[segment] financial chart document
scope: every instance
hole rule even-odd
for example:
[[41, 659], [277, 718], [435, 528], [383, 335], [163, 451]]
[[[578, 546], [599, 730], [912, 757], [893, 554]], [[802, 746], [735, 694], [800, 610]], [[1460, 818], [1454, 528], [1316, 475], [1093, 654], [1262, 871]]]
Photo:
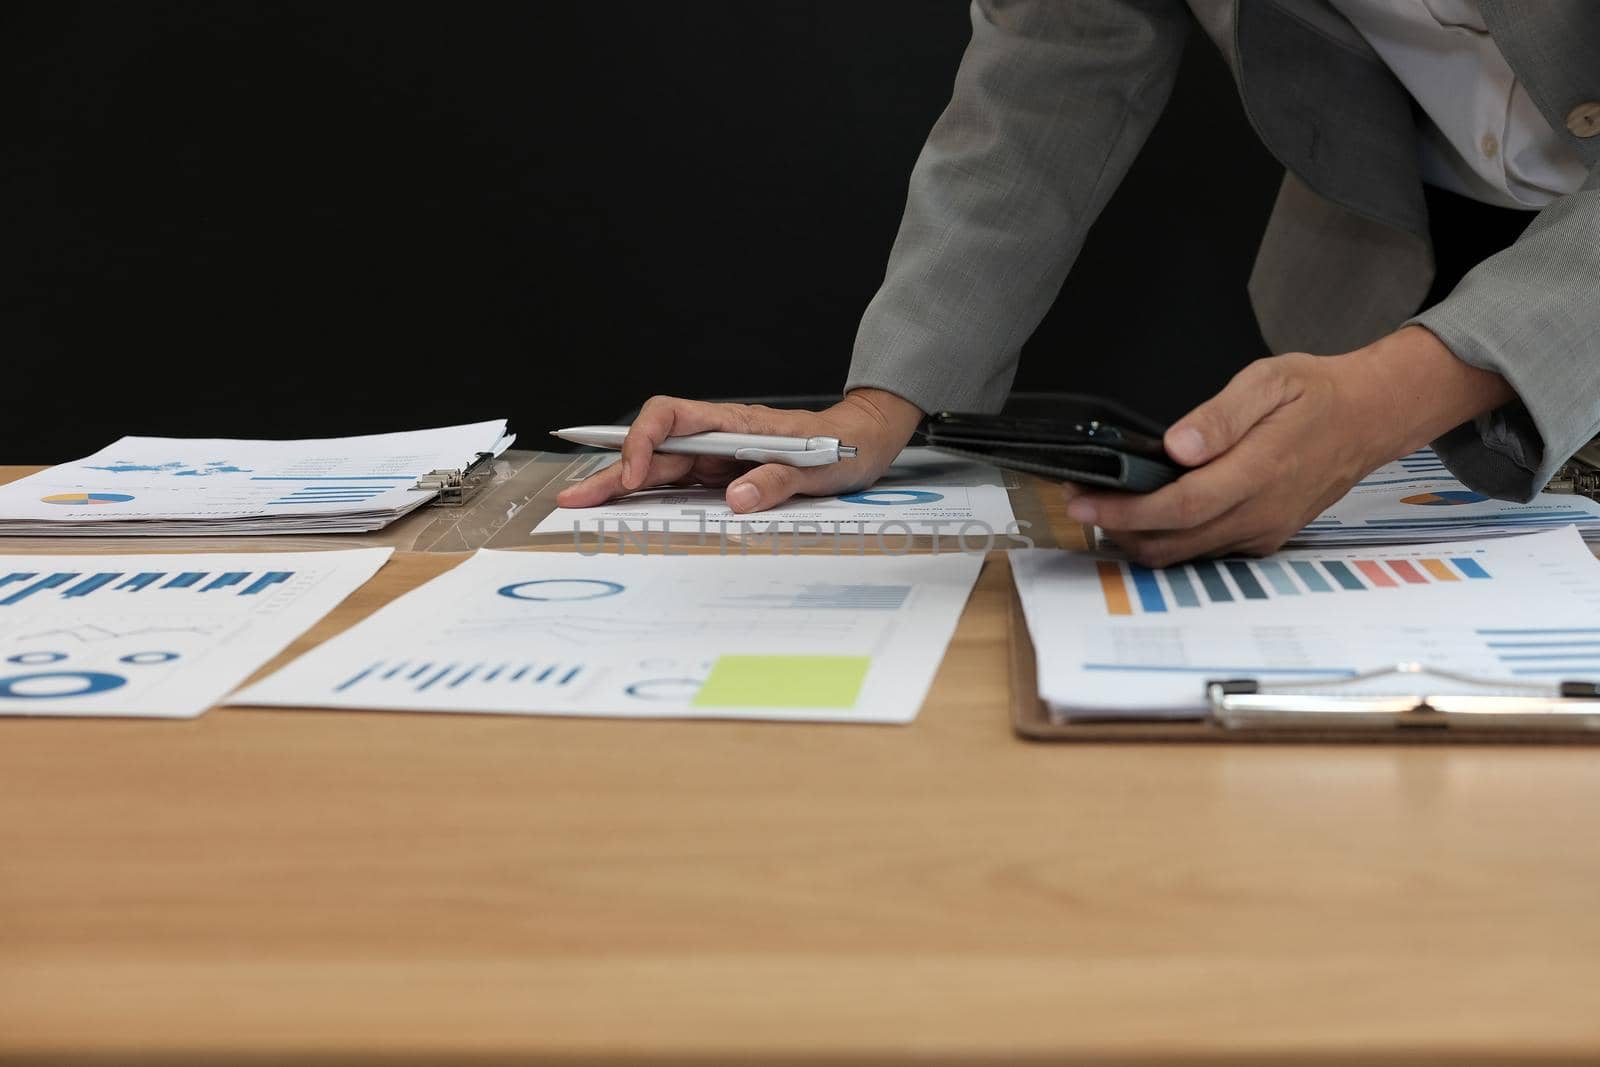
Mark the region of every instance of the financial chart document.
[[206, 710], [371, 577], [389, 557], [389, 548], [326, 552], [177, 555], [0, 555], [0, 714], [94, 716], [193, 717]]
[[430, 430], [332, 439], [270, 441], [126, 437], [86, 458], [53, 467], [0, 487], [0, 533], [106, 533], [168, 535], [176, 533], [239, 533], [376, 528], [428, 501], [435, 494], [415, 489], [419, 478], [437, 469], [458, 470], [470, 464], [480, 452], [501, 452], [510, 442], [504, 419]]
[[1433, 450], [1425, 448], [1380, 467], [1354, 486], [1349, 493], [1290, 539], [1290, 546], [1412, 543], [1514, 535], [1569, 525], [1576, 526], [1587, 541], [1600, 541], [1600, 502], [1580, 495], [1541, 493], [1529, 502], [1501, 501], [1470, 489], [1453, 477]]
[[[1600, 565], [1572, 527], [1517, 537], [1421, 545], [1285, 551], [1263, 559], [1202, 560], [1155, 570], [1105, 555], [1035, 550], [1010, 553], [1016, 582], [1037, 654], [1039, 693], [1054, 709], [1070, 717], [1196, 717], [1204, 711], [1203, 688], [1208, 680], [1248, 678], [1270, 683], [1347, 677], [1408, 662], [1484, 678], [1520, 681], [1600, 680]], [[1394, 682], [1372, 682], [1382, 692]]]
[[795, 719], [902, 724], [915, 718], [982, 564], [982, 556], [962, 554], [902, 556], [625, 556], [483, 550], [233, 698], [235, 704], [593, 716]]
[[[532, 533], [710, 532], [714, 536], [735, 536], [742, 532], [889, 533], [964, 538], [975, 544], [987, 532], [1004, 545], [1003, 537], [1017, 530], [1003, 474], [988, 463], [941, 455], [928, 448], [905, 448], [886, 474], [868, 489], [832, 497], [798, 497], [763, 512], [740, 515], [727, 508], [722, 488], [672, 487], [642, 491], [595, 508], [557, 508], [537, 524]], [[574, 481], [616, 461], [615, 454], [595, 457], [593, 465], [574, 472]]]

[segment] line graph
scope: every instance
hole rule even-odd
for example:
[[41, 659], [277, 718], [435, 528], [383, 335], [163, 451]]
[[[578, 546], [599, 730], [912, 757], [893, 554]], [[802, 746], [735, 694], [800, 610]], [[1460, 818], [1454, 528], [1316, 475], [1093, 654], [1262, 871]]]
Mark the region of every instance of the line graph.
[[143, 626], [125, 630], [115, 629], [95, 623], [84, 623], [78, 625], [19, 635], [17, 640], [27, 641], [63, 638], [85, 644], [92, 644], [132, 637], [160, 634], [192, 634], [200, 636], [214, 636], [223, 628], [217, 624], [190, 626]]

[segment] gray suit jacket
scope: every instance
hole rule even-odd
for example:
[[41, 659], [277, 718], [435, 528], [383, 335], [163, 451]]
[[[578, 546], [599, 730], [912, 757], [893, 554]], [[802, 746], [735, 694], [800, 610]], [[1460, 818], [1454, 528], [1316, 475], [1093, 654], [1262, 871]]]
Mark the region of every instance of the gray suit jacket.
[[930, 409], [997, 409], [1009, 389], [1020, 348], [1054, 300], [1089, 228], [1139, 151], [1168, 99], [1182, 49], [1196, 19], [1228, 57], [1250, 122], [1287, 171], [1248, 286], [1262, 331], [1273, 351], [1344, 352], [1415, 320], [1433, 330], [1462, 360], [1505, 376], [1520, 400], [1451, 432], [1434, 444], [1454, 473], [1472, 487], [1504, 498], [1527, 499], [1557, 466], [1600, 430], [1600, 56], [1600, 3], [1593, 0], [1480, 0], [1492, 36], [1545, 116], [1591, 170], [1583, 189], [1546, 207], [1514, 246], [1481, 263], [1445, 301], [1417, 315], [1434, 273], [1411, 98], [1362, 37], [1324, 0], [974, 0], [973, 36], [957, 75], [953, 98], [931, 133], [911, 176], [907, 206], [882, 287], [862, 318], [847, 388], [876, 385]]

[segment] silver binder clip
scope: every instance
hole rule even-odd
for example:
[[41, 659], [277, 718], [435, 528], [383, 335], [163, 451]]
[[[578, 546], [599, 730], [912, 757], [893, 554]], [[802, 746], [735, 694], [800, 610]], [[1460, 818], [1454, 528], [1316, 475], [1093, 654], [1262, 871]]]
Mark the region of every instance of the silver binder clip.
[[[1229, 729], [1438, 729], [1457, 728], [1517, 730], [1531, 729], [1600, 730], [1600, 685], [1586, 681], [1564, 681], [1556, 685], [1508, 681], [1431, 668], [1413, 661], [1350, 676], [1266, 686], [1253, 679], [1213, 680], [1205, 685], [1211, 720]], [[1372, 687], [1371, 682], [1392, 677], [1398, 680], [1393, 690]], [[1430, 687], [1440, 681], [1447, 682], [1442, 693]], [[1339, 692], [1357, 686], [1357, 692]]]
[[1559, 466], [1545, 488], [1545, 492], [1581, 495], [1600, 500], [1600, 438], [1588, 443], [1567, 461]]
[[490, 462], [495, 454], [488, 452], [479, 452], [473, 463], [462, 469], [436, 469], [419, 479], [414, 488], [421, 491], [437, 492], [436, 498], [431, 502], [433, 506], [461, 506], [488, 480]]

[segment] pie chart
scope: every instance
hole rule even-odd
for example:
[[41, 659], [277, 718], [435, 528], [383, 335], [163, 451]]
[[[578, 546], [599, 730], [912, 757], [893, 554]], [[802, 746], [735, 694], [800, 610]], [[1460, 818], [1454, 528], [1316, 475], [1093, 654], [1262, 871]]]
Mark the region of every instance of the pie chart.
[[1417, 494], [1401, 498], [1401, 503], [1420, 506], [1453, 506], [1477, 503], [1489, 499], [1486, 495], [1466, 490], [1444, 490], [1440, 491]]
[[43, 496], [41, 502], [64, 505], [102, 505], [123, 503], [133, 500], [133, 496], [126, 494], [101, 492], [103, 493], [66, 493]]

